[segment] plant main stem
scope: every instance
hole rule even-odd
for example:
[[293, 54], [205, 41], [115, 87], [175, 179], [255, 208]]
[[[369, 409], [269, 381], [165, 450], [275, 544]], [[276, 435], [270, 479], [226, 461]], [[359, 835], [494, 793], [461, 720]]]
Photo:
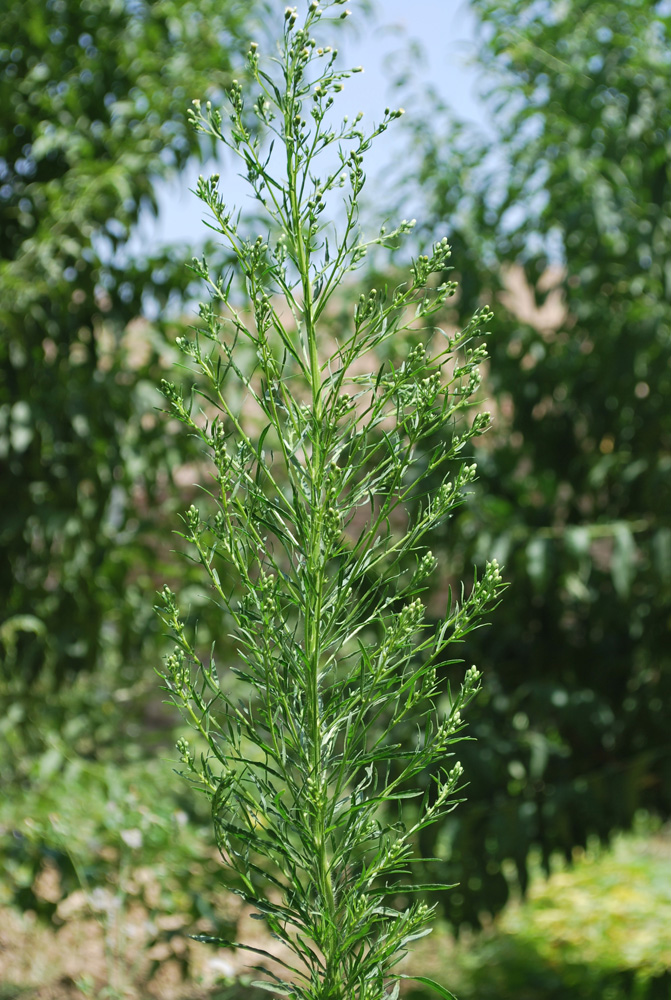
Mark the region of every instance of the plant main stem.
[[325, 812], [327, 784], [322, 766], [322, 730], [320, 700], [321, 625], [325, 570], [322, 539], [324, 507], [324, 459], [321, 440], [323, 414], [321, 376], [313, 311], [312, 284], [310, 274], [310, 246], [306, 241], [300, 214], [298, 191], [298, 138], [294, 115], [293, 99], [286, 108], [286, 127], [294, 142], [287, 149], [287, 172], [294, 241], [303, 294], [303, 315], [309, 360], [313, 418], [312, 455], [308, 466], [311, 472], [311, 504], [310, 533], [306, 563], [306, 578], [308, 598], [305, 605], [305, 644], [307, 660], [307, 690], [312, 787], [315, 798], [313, 839], [316, 853], [315, 861], [317, 890], [326, 906], [327, 923], [322, 927], [321, 944], [326, 966], [326, 974], [323, 986], [323, 1000], [344, 1000], [340, 970], [336, 960], [337, 941], [337, 909], [327, 852]]

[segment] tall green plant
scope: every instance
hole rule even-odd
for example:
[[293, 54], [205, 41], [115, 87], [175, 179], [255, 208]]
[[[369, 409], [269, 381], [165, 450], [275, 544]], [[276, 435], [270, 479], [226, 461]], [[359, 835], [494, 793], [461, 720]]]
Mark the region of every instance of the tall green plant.
[[[472, 409], [485, 349], [475, 344], [491, 314], [480, 309], [462, 331], [448, 337], [433, 324], [456, 285], [431, 280], [445, 269], [450, 252], [445, 239], [412, 263], [409, 279], [394, 288], [362, 292], [347, 325], [333, 333], [328, 309], [372, 247], [396, 248], [412, 222], [364, 241], [358, 228], [358, 202], [365, 180], [361, 161], [372, 143], [403, 112], [386, 110], [381, 124], [366, 133], [360, 118], [335, 120], [331, 105], [350, 73], [336, 69], [336, 51], [314, 39], [321, 23], [347, 17], [342, 0], [312, 1], [301, 24], [295, 8], [287, 8], [278, 55], [262, 63], [255, 43], [248, 59], [256, 87], [251, 118], [239, 83], [230, 88], [227, 130], [221, 112], [195, 100], [193, 119], [198, 130], [227, 144], [242, 160], [272, 234], [251, 238], [220, 196], [218, 175], [199, 182], [197, 194], [212, 214], [212, 226], [234, 252], [245, 298], [236, 299], [235, 273], [212, 274], [206, 260], [193, 260], [193, 269], [210, 287], [210, 301], [200, 307], [200, 326], [179, 345], [200, 379], [186, 398], [172, 382], [161, 386], [173, 412], [204, 445], [214, 465], [213, 482], [204, 488], [209, 514], [192, 506], [185, 515], [185, 533], [204, 569], [225, 629], [235, 640], [237, 690], [219, 679], [213, 651], [205, 654], [185, 626], [176, 594], [164, 589], [164, 619], [177, 642], [164, 674], [167, 689], [198, 735], [198, 746], [178, 743], [185, 775], [209, 795], [219, 847], [237, 891], [285, 946], [286, 981], [267, 971], [265, 986], [277, 995], [313, 1000], [369, 1000], [398, 995], [397, 963], [411, 941], [429, 931], [433, 908], [409, 895], [438, 886], [402, 883], [410, 871], [417, 834], [455, 808], [463, 767], [450, 759], [464, 728], [461, 714], [479, 688], [479, 671], [471, 666], [457, 692], [439, 690], [436, 667], [497, 599], [502, 581], [495, 561], [458, 601], [449, 596], [438, 627], [427, 627], [423, 599], [437, 562], [425, 544], [426, 535], [458, 507], [477, 470], [462, 459], [467, 443], [487, 427], [490, 415]], [[344, 210], [338, 226], [325, 221], [327, 207], [343, 191]], [[402, 364], [384, 360], [391, 340], [408, 344]], [[399, 742], [398, 731], [411, 712], [418, 729], [410, 742]], [[431, 768], [436, 789], [408, 791]], [[420, 463], [421, 443], [440, 432], [440, 441]], [[429, 495], [424, 483], [440, 471], [440, 485]], [[266, 955], [248, 943], [232, 945]]]

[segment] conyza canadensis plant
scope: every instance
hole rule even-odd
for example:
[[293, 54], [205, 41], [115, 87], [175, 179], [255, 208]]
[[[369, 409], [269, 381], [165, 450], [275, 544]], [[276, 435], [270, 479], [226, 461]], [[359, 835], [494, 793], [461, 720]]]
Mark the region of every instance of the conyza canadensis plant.
[[402, 112], [386, 109], [380, 124], [366, 132], [360, 116], [335, 118], [333, 104], [351, 73], [338, 70], [335, 49], [314, 39], [332, 21], [347, 16], [340, 0], [312, 1], [303, 17], [287, 7], [279, 49], [266, 59], [254, 43], [248, 56], [252, 97], [234, 80], [225, 113], [194, 100], [191, 118], [199, 131], [224, 143], [240, 158], [261, 210], [267, 213], [266, 235], [250, 235], [221, 197], [219, 176], [199, 180], [197, 194], [210, 212], [211, 225], [233, 254], [234, 267], [215, 275], [204, 258], [191, 264], [210, 290], [197, 327], [179, 346], [197, 377], [194, 389], [185, 394], [171, 382], [161, 385], [172, 412], [202, 443], [212, 462], [212, 478], [203, 485], [203, 507], [185, 512], [185, 532], [221, 612], [227, 676], [217, 663], [217, 646], [202, 651], [175, 593], [164, 588], [162, 615], [176, 643], [163, 674], [168, 691], [198, 735], [178, 744], [183, 773], [209, 796], [217, 842], [233, 888], [255, 911], [267, 936], [283, 944], [273, 956], [256, 942], [211, 941], [273, 958], [280, 975], [259, 964], [265, 990], [298, 1000], [377, 1000], [399, 996], [399, 961], [412, 941], [428, 933], [435, 910], [423, 900], [434, 885], [415, 885], [411, 874], [418, 832], [455, 808], [464, 778], [451, 748], [463, 738], [463, 711], [479, 689], [480, 673], [471, 666], [456, 692], [439, 685], [437, 668], [498, 599], [502, 581], [495, 561], [431, 624], [424, 604], [437, 563], [427, 544], [431, 531], [460, 505], [476, 470], [464, 457], [469, 441], [486, 429], [490, 416], [474, 406], [489, 310], [479, 310], [464, 330], [448, 335], [434, 326], [456, 284], [443, 281], [450, 252], [445, 238], [411, 263], [405, 280], [352, 295], [349, 278], [371, 250], [396, 249], [413, 224], [405, 221], [366, 240], [357, 226], [365, 153]]

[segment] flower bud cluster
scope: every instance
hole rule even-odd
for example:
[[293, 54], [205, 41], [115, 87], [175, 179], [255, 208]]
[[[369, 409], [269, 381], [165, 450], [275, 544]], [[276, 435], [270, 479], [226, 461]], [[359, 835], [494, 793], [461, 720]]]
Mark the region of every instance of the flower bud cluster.
[[468, 364], [478, 364], [487, 359], [489, 355], [485, 345], [479, 345], [478, 347], [465, 349], [465, 357]]
[[[296, 136], [300, 141], [304, 132], [307, 127], [307, 121], [302, 118], [300, 114], [296, 114], [292, 121]], [[293, 140], [293, 136], [289, 133], [287, 135], [287, 142], [291, 142]]]
[[313, 775], [309, 775], [306, 782], [307, 797], [307, 801], [311, 803], [314, 807], [315, 811], [319, 812], [323, 808], [327, 801], [327, 796], [326, 791], [322, 782], [316, 779]]
[[495, 596], [503, 581], [498, 560], [494, 559], [487, 563], [484, 576], [481, 581], [481, 587], [484, 594], [488, 599]]
[[421, 381], [417, 387], [417, 403], [418, 409], [425, 409], [433, 404], [441, 389], [442, 378], [440, 372], [436, 372]]
[[427, 299], [424, 314], [428, 314], [429, 310], [429, 305], [432, 313], [436, 311], [445, 303], [447, 299], [454, 296], [458, 288], [458, 283], [454, 281], [442, 282], [436, 289], [433, 299], [433, 304], [430, 306], [431, 299]]
[[[487, 306], [484, 306], [474, 312], [471, 320], [465, 328], [457, 332], [454, 336], [449, 338], [447, 344], [448, 350], [453, 351], [462, 347], [467, 343], [471, 341], [475, 335], [486, 336], [488, 331], [480, 332], [481, 328], [486, 324], [490, 322], [493, 317], [491, 309]], [[480, 347], [473, 349], [473, 356], [471, 359], [478, 363], [488, 357], [488, 355], [485, 347], [481, 345]], [[467, 362], [469, 359], [468, 351], [466, 352]]]
[[451, 769], [444, 781], [438, 783], [438, 795], [432, 806], [427, 809], [424, 818], [428, 818], [440, 811], [441, 807], [445, 805], [455, 790], [464, 772], [463, 765], [458, 761]]
[[197, 131], [202, 131], [201, 120], [202, 116], [201, 107], [201, 101], [198, 99], [193, 99], [191, 103], [191, 107], [187, 108], [187, 119], [190, 124], [195, 127]]
[[206, 257], [199, 258], [194, 256], [191, 260], [189, 267], [196, 275], [206, 281], [209, 281], [209, 269]]
[[277, 598], [277, 582], [275, 578], [262, 570], [257, 581], [256, 596], [258, 606], [266, 618], [273, 618], [279, 614], [279, 606]]
[[194, 765], [194, 756], [190, 748], [189, 740], [180, 737], [176, 744], [176, 748], [180, 756], [180, 762], [182, 763], [191, 769]]
[[271, 110], [270, 102], [266, 99], [264, 95], [260, 95], [253, 107], [253, 111], [259, 119], [265, 123], [270, 123], [275, 117]]
[[227, 435], [223, 424], [219, 418], [215, 417], [210, 428], [210, 441], [217, 465], [223, 460], [230, 462], [226, 447], [226, 443]]
[[417, 584], [429, 577], [433, 572], [437, 565], [437, 560], [431, 551], [427, 551], [419, 562], [412, 577], [411, 585]]
[[[214, 462], [216, 467], [217, 473], [216, 479], [220, 486], [222, 496], [232, 488], [232, 483], [234, 468], [234, 461], [228, 453], [224, 440], [218, 441], [214, 449]], [[219, 512], [217, 517], [221, 517], [221, 512]]]
[[414, 370], [425, 366], [426, 362], [426, 347], [422, 344], [416, 344], [409, 352], [405, 362], [403, 368], [410, 370]]
[[180, 647], [175, 647], [173, 654], [167, 657], [166, 662], [166, 667], [175, 686], [178, 690], [183, 691], [187, 686], [189, 678], [189, 670], [185, 663], [185, 657], [183, 652]]
[[178, 336], [175, 341], [176, 345], [181, 352], [199, 362], [201, 359], [201, 354], [199, 345], [197, 340], [192, 340], [185, 336]]
[[472, 665], [466, 672], [464, 678], [463, 687], [464, 693], [468, 694], [471, 693], [479, 688], [482, 675], [476, 666]]
[[333, 413], [336, 421], [341, 419], [351, 412], [355, 404], [353, 399], [348, 394], [344, 394], [339, 396], [335, 404]]
[[254, 313], [257, 329], [260, 333], [267, 331], [272, 321], [273, 312], [271, 299], [266, 292], [259, 292], [254, 299]]
[[468, 623], [476, 614], [481, 613], [483, 609], [497, 599], [504, 585], [498, 561], [494, 559], [486, 564], [485, 572], [481, 578], [475, 583], [469, 596], [459, 611], [455, 623], [454, 634], [457, 638], [466, 630]]
[[[373, 134], [376, 136], [385, 132], [388, 128], [392, 121], [400, 117], [405, 113], [403, 109], [393, 110], [393, 111], [388, 108], [385, 111], [385, 115], [381, 123], [378, 125]], [[364, 68], [358, 67], [351, 72], [362, 72]]]
[[425, 606], [421, 600], [418, 598], [404, 607], [400, 613], [397, 620], [395, 632], [397, 637], [401, 639], [408, 637], [418, 630], [423, 620], [425, 611]]
[[234, 114], [231, 120], [236, 121], [242, 113], [244, 106], [244, 101], [242, 87], [240, 83], [236, 78], [231, 83], [228, 92], [228, 96], [234, 111]]
[[314, 219], [326, 209], [326, 203], [324, 199], [324, 193], [319, 186], [316, 186], [312, 196], [306, 203], [308, 217]]
[[445, 781], [440, 790], [438, 797], [438, 803], [443, 804], [454, 790], [464, 773], [464, 767], [458, 760], [451, 769]]
[[355, 307], [354, 314], [355, 323], [359, 326], [369, 318], [375, 311], [378, 305], [378, 289], [372, 288], [366, 297], [362, 292]]
[[280, 266], [281, 269], [287, 258], [289, 253], [285, 234], [281, 233], [278, 238], [277, 242], [272, 252], [274, 258]]
[[213, 110], [211, 102], [207, 101], [205, 106], [206, 110], [204, 115], [203, 113], [200, 99], [192, 99], [192, 107], [187, 110], [187, 117], [190, 123], [195, 127], [198, 132], [215, 136], [221, 136], [222, 114], [216, 109]]
[[348, 903], [352, 917], [358, 923], [360, 918], [369, 911], [370, 903], [368, 894], [364, 892], [360, 892], [353, 895], [351, 902]]
[[398, 861], [408, 852], [408, 845], [400, 839], [386, 846], [380, 867], [384, 869], [394, 865]]
[[[365, 174], [361, 167], [363, 159], [362, 154], [352, 150], [349, 157], [350, 168], [349, 170], [350, 182], [352, 190], [352, 194], [355, 198], [361, 191], [365, 182]], [[360, 116], [358, 114], [357, 122]]]
[[437, 678], [437, 669], [435, 665], [427, 667], [422, 677], [421, 686], [421, 691], [422, 697], [429, 697], [436, 692]]
[[474, 394], [480, 386], [482, 379], [482, 374], [478, 368], [475, 368], [470, 371], [468, 382], [460, 386], [455, 389], [455, 394], [467, 398]]
[[342, 519], [339, 511], [335, 506], [331, 505], [325, 509], [323, 516], [323, 532], [324, 538], [327, 542], [331, 542], [340, 537], [342, 529]]
[[433, 511], [435, 515], [440, 515], [448, 511], [464, 486], [474, 481], [477, 473], [477, 465], [473, 464], [469, 466], [463, 466], [458, 475], [455, 482], [447, 481], [438, 489], [433, 507]]
[[[453, 638], [458, 639], [469, 630], [469, 624], [473, 618], [481, 613], [486, 606], [497, 599], [503, 587], [503, 582], [498, 561], [494, 559], [486, 564], [485, 573], [474, 585], [468, 597], [461, 606], [457, 608], [453, 620]], [[473, 688], [470, 693], [474, 693], [477, 688]], [[464, 686], [464, 694], [468, 693]]]
[[215, 515], [213, 521], [213, 531], [217, 538], [221, 551], [225, 553], [230, 557], [232, 553], [232, 539], [229, 525], [222, 510], [218, 510]]
[[206, 180], [203, 175], [199, 175], [196, 187], [196, 193], [198, 197], [210, 204], [216, 198], [220, 176], [217, 172], [209, 176]]
[[186, 513], [185, 518], [187, 524], [191, 532], [192, 536], [196, 536], [199, 532], [201, 522], [200, 517], [200, 512], [196, 506], [192, 504]]
[[484, 411], [477, 414], [472, 422], [471, 429], [472, 434], [479, 434], [488, 429], [491, 424], [491, 413], [488, 411]]
[[180, 639], [183, 635], [186, 628], [180, 618], [174, 594], [168, 586], [164, 586], [162, 593], [162, 597], [165, 607], [167, 622], [169, 626]]
[[436, 243], [431, 256], [425, 255], [421, 255], [413, 264], [411, 268], [415, 287], [425, 287], [429, 276], [434, 273], [438, 273], [444, 270], [451, 255], [451, 249], [449, 246], [447, 238], [443, 238], [440, 242]]
[[447, 715], [436, 731], [434, 743], [438, 747], [444, 747], [448, 745], [452, 736], [460, 730], [464, 724], [459, 710], [454, 710]]
[[174, 412], [179, 418], [186, 419], [189, 417], [185, 407], [181, 393], [173, 383], [166, 380], [162, 379], [160, 383], [160, 391], [165, 396]]
[[[258, 70], [259, 62], [258, 48], [259, 48], [257, 41], [251, 41], [247, 55], [248, 63], [254, 76]], [[256, 105], [255, 107], [254, 111], [257, 111]]]
[[[267, 261], [266, 256], [270, 246], [263, 236], [259, 235], [254, 242], [247, 240], [241, 244], [239, 254], [244, 267], [245, 273], [251, 277], [260, 267], [264, 272], [267, 268]], [[258, 301], [265, 301], [269, 303], [270, 299], [266, 292], [259, 291], [255, 298], [255, 308]]]

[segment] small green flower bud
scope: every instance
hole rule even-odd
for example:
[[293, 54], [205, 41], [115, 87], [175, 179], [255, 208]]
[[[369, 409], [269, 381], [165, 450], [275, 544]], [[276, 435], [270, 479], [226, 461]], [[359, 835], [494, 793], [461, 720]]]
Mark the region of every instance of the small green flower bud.
[[187, 524], [191, 531], [194, 535], [198, 530], [200, 523], [200, 511], [192, 504], [186, 515]]
[[481, 673], [475, 665], [472, 665], [466, 672], [464, 679], [464, 687], [467, 689], [471, 689], [476, 686], [482, 676]]
[[456, 783], [464, 773], [464, 769], [461, 762], [456, 762], [449, 774], [448, 779]]

